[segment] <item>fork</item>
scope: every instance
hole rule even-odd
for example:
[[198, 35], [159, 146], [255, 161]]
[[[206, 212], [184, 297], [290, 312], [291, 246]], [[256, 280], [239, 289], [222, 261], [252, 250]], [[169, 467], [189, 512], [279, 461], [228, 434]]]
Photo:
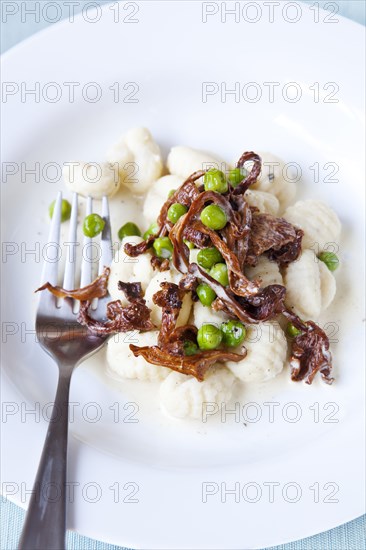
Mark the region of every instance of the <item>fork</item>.
[[[65, 548], [66, 521], [66, 482], [69, 394], [71, 377], [74, 370], [81, 362], [101, 348], [108, 337], [92, 335], [77, 322], [73, 299], [66, 298], [59, 302], [57, 298], [47, 291], [43, 291], [40, 296], [36, 319], [36, 328], [37, 338], [41, 346], [58, 365], [59, 373], [58, 384], [52, 413], [36, 477], [33, 491], [19, 545], [19, 550], [61, 550]], [[78, 197], [76, 192], [73, 197], [70, 224], [69, 238], [71, 254], [66, 258], [63, 287], [69, 290], [75, 289], [75, 260], [77, 240]], [[101, 252], [99, 264], [99, 275], [105, 266], [109, 266], [112, 260], [112, 246], [108, 199], [103, 196], [102, 203], [102, 213], [105, 223], [101, 238]], [[49, 243], [59, 244], [60, 236], [62, 193], [57, 196], [50, 228]], [[42, 284], [47, 281], [56, 286], [59, 272], [58, 261], [52, 263], [45, 261], [42, 276]], [[92, 281], [92, 264], [83, 254], [80, 287], [85, 286]], [[96, 319], [103, 320], [106, 304], [111, 299], [107, 296], [97, 301], [97, 306], [93, 314]], [[92, 213], [92, 199], [88, 196], [86, 214]], [[91, 243], [91, 238], [85, 237], [83, 243], [84, 252]]]

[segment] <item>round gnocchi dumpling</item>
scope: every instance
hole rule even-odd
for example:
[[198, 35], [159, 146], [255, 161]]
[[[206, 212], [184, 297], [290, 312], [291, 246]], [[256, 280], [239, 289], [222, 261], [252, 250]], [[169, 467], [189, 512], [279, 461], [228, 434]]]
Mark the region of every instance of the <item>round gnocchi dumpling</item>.
[[154, 140], [149, 130], [144, 127], [131, 129], [125, 134], [121, 138], [107, 153], [107, 158], [109, 162], [117, 165], [121, 178], [122, 185], [130, 189], [133, 193], [140, 194], [146, 193], [150, 186], [162, 175], [163, 165], [160, 149]]
[[286, 220], [304, 231], [304, 235], [302, 241], [302, 247], [315, 249], [316, 246], [321, 252], [327, 244], [338, 244], [341, 231], [341, 224], [339, 218], [333, 210], [322, 202], [314, 200], [297, 201], [294, 205], [287, 208], [283, 215]]
[[[178, 284], [181, 277], [182, 276], [172, 268], [170, 270], [157, 273], [156, 275], [152, 277], [146, 289], [145, 295], [146, 305], [151, 311], [151, 320], [155, 326], [160, 327], [162, 319], [162, 308], [157, 305], [153, 302], [153, 297], [161, 288], [160, 283], [165, 282]], [[184, 296], [182, 306], [177, 321], [177, 326], [181, 326], [187, 323], [189, 318], [192, 306], [192, 300], [190, 294], [186, 293]]]
[[[296, 183], [288, 178], [284, 161], [278, 157], [266, 152], [258, 153], [262, 160], [262, 168], [261, 173], [258, 179], [250, 188], [252, 190], [257, 190], [275, 195], [279, 202], [279, 211], [283, 211], [284, 208], [294, 200], [296, 193]], [[250, 170], [252, 163], [250, 161], [244, 165], [249, 170]]]
[[321, 311], [325, 310], [332, 302], [335, 296], [336, 292], [336, 279], [332, 273], [322, 261], [319, 261], [320, 286], [321, 294]]
[[262, 213], [267, 213], [272, 215], [277, 216], [279, 211], [280, 205], [279, 201], [275, 195], [271, 193], [257, 190], [248, 189], [245, 194], [245, 200], [250, 206], [255, 207]]
[[200, 382], [194, 377], [172, 371], [160, 385], [160, 402], [161, 408], [167, 415], [179, 418], [183, 418], [190, 417], [198, 420], [204, 418], [205, 412], [212, 411], [212, 406], [219, 408], [229, 402], [232, 396], [232, 389], [235, 378], [226, 368], [222, 367], [213, 368], [208, 372], [204, 381]]
[[218, 327], [220, 327], [222, 323], [226, 322], [230, 318], [227, 314], [221, 311], [214, 311], [211, 307], [205, 306], [199, 301], [194, 303], [193, 310], [193, 315], [194, 325], [198, 328], [205, 324], [212, 324]]
[[285, 303], [289, 307], [300, 317], [305, 320], [316, 320], [324, 309], [329, 305], [335, 296], [336, 288], [335, 278], [323, 262], [318, 259], [312, 250], [307, 249], [303, 251], [299, 259], [287, 266], [284, 271], [284, 283], [286, 287], [286, 294]]
[[181, 177], [185, 179], [189, 177], [194, 172], [200, 170], [204, 170], [208, 168], [216, 168], [225, 172], [228, 168], [228, 165], [222, 160], [205, 152], [184, 146], [176, 146], [171, 149], [167, 161], [167, 166], [170, 173]]
[[282, 276], [280, 272], [279, 268], [276, 262], [272, 262], [265, 256], [259, 256], [256, 266], [252, 267], [249, 266], [245, 268], [246, 275], [250, 280], [261, 279], [260, 287], [265, 287], [269, 285], [277, 284], [282, 285], [283, 283]]
[[69, 162], [64, 164], [63, 169], [63, 177], [66, 185], [70, 190], [79, 194], [85, 197], [90, 196], [95, 199], [99, 200], [105, 195], [111, 197], [119, 189], [120, 183], [120, 175], [117, 167], [108, 162], [97, 163], [95, 162]]
[[[241, 361], [237, 363], [230, 361], [226, 362], [226, 365], [235, 376], [244, 382], [263, 382], [271, 379], [278, 375], [282, 370], [286, 359], [287, 351], [287, 342], [283, 331], [277, 322], [267, 322], [256, 325], [247, 326], [247, 334], [243, 344], [247, 351], [246, 357]], [[236, 351], [240, 353], [240, 346]]]
[[157, 344], [158, 331], [152, 331], [140, 333], [136, 330], [123, 333], [117, 333], [108, 340], [106, 357], [110, 374], [119, 378], [137, 379], [147, 381], [162, 380], [167, 377], [170, 372], [168, 368], [148, 363], [142, 356], [135, 357], [128, 345], [133, 344], [140, 347], [145, 346], [152, 346]]
[[183, 177], [172, 175], [167, 175], [160, 178], [152, 184], [145, 198], [143, 209], [143, 214], [149, 223], [155, 222], [160, 213], [161, 208], [166, 201], [170, 191], [178, 189], [184, 181]]
[[154, 271], [150, 261], [151, 257], [150, 254], [143, 254], [135, 258], [128, 256], [124, 251], [124, 244], [129, 243], [136, 245], [143, 241], [142, 237], [134, 236], [128, 236], [122, 240], [120, 248], [116, 252], [110, 267], [110, 274], [108, 282], [108, 290], [112, 300], [120, 299], [124, 305], [128, 303], [124, 296], [123, 292], [118, 289], [118, 281], [129, 282], [140, 282], [144, 292], [154, 275]]

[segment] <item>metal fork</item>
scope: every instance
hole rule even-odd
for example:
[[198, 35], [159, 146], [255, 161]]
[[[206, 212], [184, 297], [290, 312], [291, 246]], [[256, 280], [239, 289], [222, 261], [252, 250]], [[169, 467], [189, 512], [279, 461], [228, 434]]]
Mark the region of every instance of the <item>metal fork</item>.
[[[39, 343], [58, 365], [59, 375], [57, 390], [53, 409], [35, 482], [35, 489], [31, 498], [19, 546], [19, 550], [61, 550], [65, 548], [66, 519], [66, 481], [69, 393], [71, 377], [75, 367], [102, 347], [106, 340], [106, 336], [96, 336], [91, 334], [77, 322], [73, 300], [69, 298], [64, 299], [58, 305], [57, 298], [47, 291], [43, 291], [40, 296], [36, 320], [36, 331]], [[67, 255], [63, 283], [64, 288], [71, 290], [75, 288], [75, 260], [77, 241], [78, 196], [74, 193], [70, 222], [69, 242], [73, 253]], [[105, 225], [101, 238], [101, 255], [99, 263], [99, 275], [105, 266], [109, 266], [112, 260], [112, 249], [108, 199], [103, 196], [102, 205], [102, 215]], [[55, 205], [48, 242], [59, 244], [60, 234], [62, 193], [58, 193]], [[58, 273], [58, 262], [52, 263], [45, 261], [41, 283], [48, 281], [53, 285], [57, 285]], [[80, 286], [85, 286], [92, 281], [92, 263], [83, 255]], [[101, 320], [105, 317], [106, 303], [111, 299], [107, 296], [98, 300], [97, 309], [92, 313], [95, 318]], [[92, 212], [92, 198], [87, 199], [87, 215]], [[91, 243], [91, 238], [84, 237], [83, 252]]]

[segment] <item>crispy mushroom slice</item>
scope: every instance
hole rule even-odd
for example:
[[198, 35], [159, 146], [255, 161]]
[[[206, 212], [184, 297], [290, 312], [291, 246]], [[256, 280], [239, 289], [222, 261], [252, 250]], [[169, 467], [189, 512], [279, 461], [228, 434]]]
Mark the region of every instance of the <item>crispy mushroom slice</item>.
[[136, 357], [141, 356], [150, 363], [167, 367], [180, 373], [193, 376], [199, 381], [203, 381], [207, 372], [211, 366], [218, 362], [233, 361], [237, 362], [242, 360], [246, 356], [237, 354], [222, 349], [202, 351], [191, 356], [172, 355], [161, 349], [157, 346], [145, 347], [138, 347], [131, 344], [130, 348]]
[[283, 313], [294, 325], [301, 333], [297, 336], [293, 338], [290, 364], [291, 368], [291, 379], [295, 381], [304, 380], [307, 384], [311, 384], [317, 372], [320, 372], [323, 380], [328, 384], [332, 384], [335, 379], [331, 376], [332, 366], [332, 356], [329, 350], [329, 339], [322, 329], [312, 321], [303, 322], [297, 315], [286, 309]]
[[260, 156], [253, 152], [245, 152], [240, 158], [237, 163], [237, 168], [242, 168], [246, 162], [253, 161], [253, 165], [251, 170], [249, 174], [237, 185], [233, 191], [233, 195], [243, 195], [250, 186], [255, 183], [259, 176], [261, 171], [261, 166], [262, 162]]
[[54, 286], [47, 282], [35, 291], [36, 292], [48, 290], [57, 297], [62, 298], [68, 297], [82, 301], [90, 301], [96, 298], [101, 298], [107, 295], [107, 290], [108, 280], [110, 272], [110, 268], [104, 267], [103, 273], [99, 276], [91, 283], [85, 287], [73, 290], [68, 290], [58, 286]]
[[89, 331], [97, 335], [104, 334], [110, 334], [118, 332], [126, 332], [132, 330], [136, 330], [143, 331], [152, 330], [154, 326], [150, 318], [151, 310], [146, 306], [146, 302], [142, 297], [142, 290], [141, 283], [127, 283], [119, 282], [119, 287], [124, 293], [129, 303], [127, 306], [123, 306], [120, 300], [109, 302], [107, 306], [107, 319], [105, 322], [99, 321], [91, 317], [89, 313], [90, 301], [81, 302], [80, 310], [77, 319], [80, 324], [87, 327]]
[[267, 251], [270, 258], [276, 261], [282, 266], [296, 260], [301, 252], [301, 243], [303, 232], [297, 229], [283, 218], [278, 218], [269, 214], [261, 214], [257, 213], [253, 215], [246, 263], [252, 266], [256, 265], [258, 257]]

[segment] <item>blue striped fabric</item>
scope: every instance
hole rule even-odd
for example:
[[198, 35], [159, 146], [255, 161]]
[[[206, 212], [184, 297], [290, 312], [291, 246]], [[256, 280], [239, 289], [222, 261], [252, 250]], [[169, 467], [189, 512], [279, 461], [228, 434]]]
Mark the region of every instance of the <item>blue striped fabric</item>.
[[[264, 550], [362, 550], [366, 549], [365, 531], [366, 531], [366, 515], [331, 530], [309, 538]], [[0, 550], [15, 550], [19, 539], [25, 515], [25, 512], [20, 508], [4, 498], [1, 503], [1, 529]], [[71, 550], [128, 550], [118, 546], [108, 544], [81, 536], [74, 532], [68, 532], [67, 541], [67, 548]]]

